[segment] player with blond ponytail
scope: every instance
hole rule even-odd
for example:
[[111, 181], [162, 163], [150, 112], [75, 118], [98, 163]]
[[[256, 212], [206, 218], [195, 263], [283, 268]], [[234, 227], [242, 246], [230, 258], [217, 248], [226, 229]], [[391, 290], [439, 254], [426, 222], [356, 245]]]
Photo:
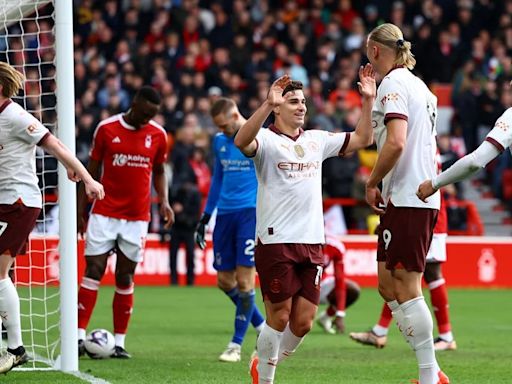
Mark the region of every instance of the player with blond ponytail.
[[[379, 285], [379, 291], [391, 310], [401, 332], [416, 353], [419, 369], [419, 384], [447, 384], [450, 380], [440, 369], [436, 360], [433, 341], [433, 321], [428, 307], [422, 295], [421, 284], [434, 227], [440, 207], [440, 195], [436, 192], [426, 204], [416, 196], [417, 186], [424, 180], [436, 177], [436, 134], [437, 100], [422, 80], [411, 73], [416, 61], [411, 51], [411, 43], [404, 40], [402, 32], [397, 26], [387, 23], [379, 26], [370, 32], [367, 42], [367, 56], [374, 69], [382, 78], [372, 112], [374, 131], [379, 156], [366, 186], [366, 200], [375, 212], [381, 216], [378, 232], [378, 250], [377, 254]], [[382, 193], [378, 186], [382, 182]]]

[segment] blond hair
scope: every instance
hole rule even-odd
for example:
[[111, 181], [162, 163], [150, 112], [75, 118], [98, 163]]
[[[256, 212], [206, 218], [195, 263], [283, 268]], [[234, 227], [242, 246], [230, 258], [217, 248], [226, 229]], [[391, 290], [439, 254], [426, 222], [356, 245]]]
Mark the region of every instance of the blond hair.
[[394, 51], [395, 53], [395, 65], [402, 65], [411, 70], [415, 67], [416, 61], [411, 51], [411, 43], [404, 40], [402, 32], [396, 25], [389, 23], [385, 23], [378, 26], [371, 31], [368, 37], [369, 39], [386, 47]]
[[4, 62], [0, 62], [0, 84], [3, 87], [2, 92], [2, 96], [9, 98], [14, 97], [23, 86], [26, 77], [12, 66]]

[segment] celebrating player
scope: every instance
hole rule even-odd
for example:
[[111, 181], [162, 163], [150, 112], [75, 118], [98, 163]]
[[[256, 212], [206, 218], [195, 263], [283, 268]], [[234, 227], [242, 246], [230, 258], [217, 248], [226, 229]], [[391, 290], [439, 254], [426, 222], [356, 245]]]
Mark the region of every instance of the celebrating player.
[[69, 179], [75, 182], [84, 180], [85, 192], [89, 198], [101, 200], [104, 196], [103, 186], [95, 181], [75, 156], [34, 117], [10, 99], [23, 87], [24, 76], [9, 64], [0, 61], [0, 136], [1, 140], [0, 165], [0, 315], [7, 332], [7, 352], [0, 357], [0, 373], [4, 373], [28, 361], [28, 357], [23, 346], [21, 329], [19, 296], [9, 276], [9, 271], [17, 255], [25, 252], [26, 241], [35, 224], [42, 206], [42, 200], [35, 169], [35, 145], [40, 146], [46, 151], [54, 156], [66, 167]]
[[[301, 82], [290, 80], [288, 75], [282, 76], [273, 83], [264, 102], [240, 129], [235, 137], [235, 143], [245, 155], [253, 158], [258, 179], [255, 263], [260, 280], [266, 313], [266, 323], [258, 338], [257, 347], [258, 354], [251, 361], [251, 373], [254, 383], [273, 383], [277, 364], [295, 351], [312, 326], [319, 300], [319, 287], [323, 266], [322, 244], [325, 240], [322, 208], [321, 171], [322, 162], [327, 158], [348, 153], [372, 144], [371, 109], [375, 96], [375, 81], [372, 66], [368, 65], [359, 69], [359, 89], [363, 96], [362, 117], [354, 133], [333, 133], [317, 130], [302, 131], [307, 109]], [[267, 129], [259, 129], [272, 111], [276, 122]]]
[[234, 101], [227, 98], [219, 98], [213, 103], [210, 112], [214, 122], [222, 131], [215, 136], [213, 147], [215, 158], [213, 181], [211, 185], [206, 206], [196, 231], [196, 241], [201, 249], [205, 249], [205, 230], [214, 210], [217, 206], [217, 216], [213, 235], [214, 257], [214, 267], [217, 271], [217, 283], [220, 289], [232, 300], [236, 307], [233, 336], [225, 351], [219, 356], [219, 360], [225, 362], [238, 362], [241, 358], [241, 346], [250, 322], [259, 333], [263, 326], [264, 320], [255, 303], [255, 294], [254, 290], [255, 278], [254, 255], [256, 216], [256, 200], [257, 182], [253, 162], [245, 157], [234, 144], [234, 137], [240, 128], [246, 121], [240, 113]]
[[[434, 350], [455, 350], [457, 347], [453, 335], [449, 315], [448, 294], [445, 280], [442, 274], [442, 265], [446, 260], [447, 217], [444, 199], [441, 195], [441, 207], [434, 231], [432, 242], [426, 258], [426, 262], [425, 271], [423, 277], [428, 286], [430, 293], [432, 307], [436, 319], [439, 336], [434, 339]], [[389, 326], [392, 318], [392, 314], [389, 306], [384, 303], [378, 323], [368, 332], [358, 332], [350, 333], [350, 338], [362, 344], [375, 346], [377, 348], [382, 348], [386, 345]]]
[[[115, 271], [115, 292], [113, 302], [113, 314], [115, 345], [114, 358], [131, 358], [125, 349], [125, 336], [132, 311], [134, 286], [133, 277], [138, 262], [142, 261], [145, 240], [150, 217], [151, 177], [160, 203], [160, 213], [164, 219], [166, 229], [174, 222], [174, 214], [168, 202], [168, 186], [164, 169], [167, 153], [167, 137], [164, 129], [152, 120], [158, 111], [160, 103], [160, 95], [152, 88], [144, 85], [136, 94], [129, 110], [124, 114], [118, 114], [100, 122], [95, 132], [88, 168], [91, 174], [96, 178], [100, 177], [105, 186], [106, 200], [94, 203], [87, 227], [86, 240], [86, 269], [78, 294], [78, 324], [79, 354], [83, 356], [86, 329], [96, 302], [99, 285], [105, 271], [108, 257], [115, 252], [117, 256]], [[84, 195], [80, 193], [78, 212], [80, 234], [85, 229], [84, 215], [86, 202]]]
[[[449, 379], [440, 369], [436, 360], [432, 336], [433, 324], [431, 314], [421, 292], [421, 281], [425, 263], [440, 205], [439, 192], [427, 203], [422, 203], [415, 194], [419, 181], [436, 175], [436, 130], [437, 100], [424, 83], [410, 72], [416, 61], [410, 49], [412, 44], [404, 40], [402, 32], [396, 25], [385, 23], [370, 31], [367, 42], [367, 57], [377, 73], [384, 77], [378, 89], [376, 102], [372, 111], [378, 152], [378, 158], [366, 186], [366, 200], [375, 213], [382, 215], [378, 233], [378, 248], [377, 252], [379, 291], [389, 307], [403, 335], [415, 352], [419, 368], [419, 383], [424, 384], [448, 383]], [[378, 186], [382, 181], [382, 195]]]
[[328, 304], [327, 309], [319, 314], [317, 318], [317, 322], [323, 329], [327, 333], [331, 334], [340, 333], [344, 333], [345, 329], [344, 319], [346, 315], [345, 310], [355, 302], [358, 298], [360, 293], [360, 289], [357, 283], [349, 279], [345, 278], [343, 258], [345, 253], [345, 247], [342, 241], [335, 236], [327, 234], [323, 250], [324, 256], [324, 269], [332, 262], [334, 269], [334, 275], [322, 279], [320, 286], [320, 304]]

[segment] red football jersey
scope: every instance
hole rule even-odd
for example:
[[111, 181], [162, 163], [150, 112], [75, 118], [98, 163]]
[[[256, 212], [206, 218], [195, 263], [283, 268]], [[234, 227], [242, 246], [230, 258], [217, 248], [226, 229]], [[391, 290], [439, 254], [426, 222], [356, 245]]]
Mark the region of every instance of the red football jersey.
[[125, 122], [122, 113], [101, 121], [94, 134], [93, 144], [90, 154], [91, 159], [102, 162], [103, 167], [101, 179], [105, 192], [105, 198], [94, 202], [92, 212], [98, 214], [119, 219], [150, 221], [151, 179], [153, 165], [165, 162], [167, 157], [167, 136], [165, 130], [153, 121], [137, 130]]

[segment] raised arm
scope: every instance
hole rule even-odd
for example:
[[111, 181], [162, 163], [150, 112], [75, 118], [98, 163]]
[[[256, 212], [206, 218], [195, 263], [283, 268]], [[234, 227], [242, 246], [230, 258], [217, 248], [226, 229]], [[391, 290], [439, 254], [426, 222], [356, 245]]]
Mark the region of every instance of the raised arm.
[[270, 89], [266, 100], [252, 115], [239, 130], [236, 135], [234, 140], [235, 144], [245, 155], [250, 156], [255, 154], [257, 147], [255, 139], [262, 125], [275, 107], [281, 105], [285, 99], [282, 94], [285, 88], [291, 81], [288, 75], [284, 75], [276, 80], [272, 85]]
[[366, 66], [361, 66], [359, 70], [359, 78], [358, 87], [362, 97], [362, 114], [360, 119], [353, 134], [351, 135], [349, 143], [345, 152], [349, 153], [362, 148], [366, 148], [373, 143], [372, 110], [376, 95], [376, 89], [375, 74], [371, 64], [366, 64]]

